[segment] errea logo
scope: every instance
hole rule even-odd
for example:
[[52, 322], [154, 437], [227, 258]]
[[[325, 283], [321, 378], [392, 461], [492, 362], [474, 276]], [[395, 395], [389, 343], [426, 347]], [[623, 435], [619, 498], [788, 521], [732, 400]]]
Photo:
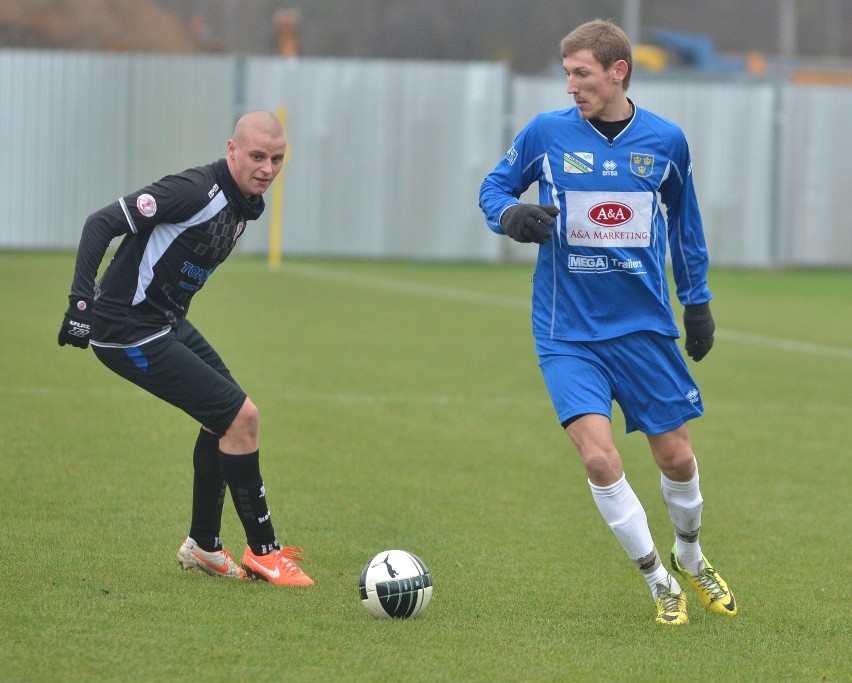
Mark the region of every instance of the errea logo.
[[510, 166], [514, 165], [514, 164], [518, 157], [518, 153], [516, 149], [513, 144], [508, 151], [505, 157]]

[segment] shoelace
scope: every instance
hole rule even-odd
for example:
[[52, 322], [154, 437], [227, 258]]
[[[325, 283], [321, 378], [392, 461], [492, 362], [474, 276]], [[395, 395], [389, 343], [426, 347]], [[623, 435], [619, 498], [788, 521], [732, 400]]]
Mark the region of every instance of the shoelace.
[[665, 612], [677, 612], [680, 603], [681, 593], [673, 593], [671, 590], [671, 584], [670, 583], [658, 583], [656, 594], [662, 605]]
[[700, 574], [695, 577], [700, 586], [711, 595], [711, 602], [716, 600], [723, 599], [726, 594], [720, 583], [717, 575], [713, 567], [705, 566], [705, 568]]
[[301, 572], [301, 571], [294, 561], [304, 561], [303, 550], [301, 547], [282, 547], [278, 552], [280, 562], [283, 568], [290, 573]]
[[680, 594], [674, 594], [669, 592], [659, 596], [659, 598], [663, 606], [665, 612], [677, 612], [678, 610], [680, 599]]

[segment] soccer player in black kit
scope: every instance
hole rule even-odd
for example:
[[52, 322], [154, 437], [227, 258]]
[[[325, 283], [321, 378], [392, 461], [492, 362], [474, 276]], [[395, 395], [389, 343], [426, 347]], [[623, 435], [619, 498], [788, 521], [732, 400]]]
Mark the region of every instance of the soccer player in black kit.
[[[259, 410], [235, 381], [222, 359], [186, 317], [192, 297], [231, 252], [249, 220], [256, 220], [264, 211], [263, 195], [282, 168], [287, 141], [281, 122], [268, 111], [252, 111], [238, 119], [224, 159], [170, 176], [121, 198], [89, 216], [82, 231], [68, 306], [58, 338], [60, 346], [92, 347], [97, 358], [113, 372], [186, 412], [201, 424], [195, 445], [192, 517], [189, 534], [176, 553], [180, 567], [217, 576], [261, 579], [277, 585], [311, 585], [315, 583], [294, 562], [303, 559], [300, 548], [282, 547], [275, 536], [259, 466]], [[247, 545], [239, 567], [219, 538], [226, 487], [246, 532]], [[113, 238], [124, 238], [100, 280], [95, 282], [99, 267]]]

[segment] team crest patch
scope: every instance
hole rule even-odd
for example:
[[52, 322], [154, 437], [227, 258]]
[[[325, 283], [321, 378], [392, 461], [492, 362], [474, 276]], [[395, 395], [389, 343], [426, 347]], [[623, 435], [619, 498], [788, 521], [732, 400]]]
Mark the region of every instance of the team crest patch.
[[155, 215], [157, 208], [156, 201], [152, 195], [148, 194], [142, 194], [137, 198], [136, 203], [137, 208], [140, 214], [149, 218]]
[[652, 175], [654, 166], [654, 155], [638, 152], [630, 152], [630, 169], [633, 174], [642, 177], [648, 177]]
[[508, 151], [505, 157], [510, 166], [514, 164], [518, 157], [518, 153], [515, 147], [513, 145]]
[[567, 173], [591, 173], [594, 169], [594, 157], [593, 153], [585, 152], [567, 152], [563, 154], [563, 170]]

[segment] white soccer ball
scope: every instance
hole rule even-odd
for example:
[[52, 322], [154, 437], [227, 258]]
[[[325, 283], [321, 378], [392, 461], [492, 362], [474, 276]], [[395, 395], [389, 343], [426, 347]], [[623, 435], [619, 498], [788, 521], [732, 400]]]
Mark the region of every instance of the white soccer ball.
[[429, 604], [432, 596], [432, 578], [429, 570], [420, 558], [413, 554], [402, 550], [386, 550], [376, 555], [366, 564], [361, 573], [359, 581], [359, 589], [361, 601], [368, 613], [377, 618], [406, 618], [413, 617], [424, 611]]

